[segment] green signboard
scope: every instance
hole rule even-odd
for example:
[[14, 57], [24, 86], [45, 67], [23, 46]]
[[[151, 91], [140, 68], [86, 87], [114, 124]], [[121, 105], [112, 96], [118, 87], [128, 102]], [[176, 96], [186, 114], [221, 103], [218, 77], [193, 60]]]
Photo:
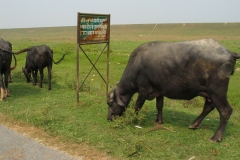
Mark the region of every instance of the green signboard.
[[107, 42], [109, 41], [110, 27], [110, 15], [104, 15], [88, 14], [78, 13], [78, 44], [95, 43], [100, 43]]

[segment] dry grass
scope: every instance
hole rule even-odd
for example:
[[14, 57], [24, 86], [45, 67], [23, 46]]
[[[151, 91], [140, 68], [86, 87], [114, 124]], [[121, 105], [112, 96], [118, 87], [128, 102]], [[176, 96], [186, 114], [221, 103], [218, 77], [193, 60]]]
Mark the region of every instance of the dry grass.
[[[229, 24], [221, 23], [198, 24], [194, 23], [194, 24], [188, 23], [190, 24], [158, 24], [154, 30], [155, 24], [147, 24], [125, 25], [111, 25], [111, 31], [110, 40], [119, 42], [124, 41], [145, 41], [143, 42], [156, 40], [165, 41], [178, 41], [198, 39], [205, 38], [213, 38], [217, 40], [240, 40], [239, 32], [240, 34], [240, 23], [227, 23]], [[47, 38], [47, 42], [57, 42], [76, 43], [76, 27], [51, 27], [47, 28], [36, 28], [14, 29], [9, 30], [5, 29], [0, 30], [0, 37], [7, 37], [9, 41], [14, 42], [14, 44], [18, 44], [18, 41], [21, 40], [41, 42], [45, 42]], [[221, 30], [221, 35], [219, 35], [219, 30]]]

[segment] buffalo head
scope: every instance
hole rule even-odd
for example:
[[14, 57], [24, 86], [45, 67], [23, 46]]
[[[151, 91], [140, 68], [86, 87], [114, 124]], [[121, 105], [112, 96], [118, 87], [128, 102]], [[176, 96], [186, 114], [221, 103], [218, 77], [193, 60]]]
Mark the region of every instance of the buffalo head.
[[23, 72], [27, 80], [27, 83], [31, 82], [31, 70], [26, 68], [22, 68], [22, 72]]
[[118, 93], [118, 91], [116, 87], [115, 89], [114, 89], [108, 93], [107, 101], [108, 107], [109, 105], [108, 110], [108, 120], [110, 120], [111, 121], [113, 116], [120, 116], [124, 113], [125, 109], [125, 106], [120, 97]]

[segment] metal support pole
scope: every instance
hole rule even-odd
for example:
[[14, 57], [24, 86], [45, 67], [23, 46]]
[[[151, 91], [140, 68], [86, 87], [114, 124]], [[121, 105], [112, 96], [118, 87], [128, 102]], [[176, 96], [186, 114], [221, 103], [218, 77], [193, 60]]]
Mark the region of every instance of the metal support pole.
[[76, 100], [79, 104], [79, 46], [77, 43], [76, 53], [77, 51], [76, 60], [77, 65], [76, 72], [77, 72], [76, 75]]

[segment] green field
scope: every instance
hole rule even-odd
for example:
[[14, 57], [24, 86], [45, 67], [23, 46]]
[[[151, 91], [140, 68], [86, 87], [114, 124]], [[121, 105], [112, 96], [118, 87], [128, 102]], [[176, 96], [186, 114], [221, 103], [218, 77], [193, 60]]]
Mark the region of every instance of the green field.
[[[76, 104], [76, 27], [57, 27], [53, 28], [2, 29], [0, 29], [0, 37], [11, 42], [15, 51], [31, 46], [45, 44], [51, 47], [54, 52], [54, 60], [58, 61], [64, 53], [69, 53], [59, 65], [53, 65], [52, 90], [47, 90], [47, 74], [46, 70], [42, 89], [27, 82], [21, 71], [25, 64], [26, 52], [17, 56], [18, 66], [12, 73], [13, 82], [9, 87], [11, 95], [6, 101], [0, 103], [0, 119], [1, 123], [11, 126], [10, 122], [26, 128], [33, 127], [37, 132], [32, 130], [40, 140], [50, 145], [54, 145], [75, 155], [85, 155], [85, 159], [154, 159], [185, 160], [195, 157], [194, 160], [201, 160], [206, 159], [210, 160], [229, 159], [234, 160], [240, 158], [239, 148], [240, 144], [240, 124], [239, 120], [240, 112], [240, 91], [240, 74], [237, 70], [230, 79], [228, 98], [233, 109], [233, 113], [226, 128], [223, 141], [219, 143], [214, 143], [208, 140], [215, 132], [219, 123], [219, 115], [216, 110], [212, 111], [203, 121], [199, 129], [191, 131], [188, 127], [202, 111], [203, 105], [203, 99], [198, 97], [190, 101], [185, 101], [165, 99], [163, 114], [165, 122], [162, 126], [153, 124], [156, 117], [155, 101], [147, 101], [137, 117], [134, 113], [133, 108], [135, 95], [125, 115], [112, 122], [107, 122], [107, 108], [105, 90], [105, 84], [95, 70], [92, 71], [84, 86], [80, 90], [80, 102]], [[137, 46], [143, 43], [156, 40], [172, 42], [205, 38], [213, 38], [232, 51], [240, 53], [240, 23], [186, 24], [159, 24], [151, 34], [155, 24], [123, 25], [111, 25], [110, 60], [110, 69], [109, 84], [114, 86], [119, 80], [127, 63], [130, 54]], [[93, 61], [96, 60], [104, 45], [100, 44], [97, 45], [84, 45], [83, 48]], [[80, 57], [80, 83], [84, 79], [92, 66], [81, 52]], [[106, 52], [104, 52], [96, 66], [104, 77], [106, 76]], [[38, 132], [43, 132], [48, 139], [44, 139]], [[143, 127], [136, 129], [135, 124]], [[240, 67], [240, 60], [235, 67]], [[80, 149], [83, 145], [87, 150]]]

